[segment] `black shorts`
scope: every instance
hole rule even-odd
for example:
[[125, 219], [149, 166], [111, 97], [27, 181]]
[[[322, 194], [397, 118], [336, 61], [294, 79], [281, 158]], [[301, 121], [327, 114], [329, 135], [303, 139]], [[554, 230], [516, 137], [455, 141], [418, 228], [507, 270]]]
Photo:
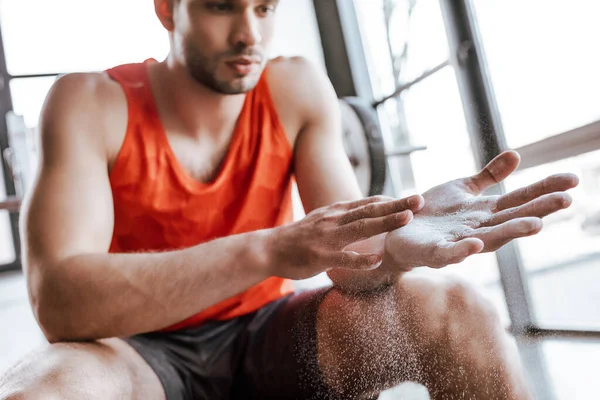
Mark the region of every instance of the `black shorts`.
[[335, 393], [325, 384], [317, 364], [316, 319], [318, 309], [329, 288], [296, 293], [269, 304], [257, 311], [231, 320], [207, 323], [199, 327], [175, 332], [142, 334], [125, 339], [147, 362], [156, 373], [162, 383], [168, 400], [190, 399], [199, 400], [242, 399], [338, 399]]

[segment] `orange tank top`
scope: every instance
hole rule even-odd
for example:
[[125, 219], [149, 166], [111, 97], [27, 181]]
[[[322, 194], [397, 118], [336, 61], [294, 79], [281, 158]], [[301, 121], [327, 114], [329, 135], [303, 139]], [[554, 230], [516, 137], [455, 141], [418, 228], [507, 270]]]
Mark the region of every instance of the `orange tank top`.
[[[109, 176], [114, 200], [114, 231], [110, 249], [111, 253], [170, 251], [189, 247], [221, 237], [278, 226], [292, 221], [291, 187], [293, 180], [291, 171], [292, 149], [276, 112], [264, 73], [256, 87], [247, 94], [226, 156], [216, 179], [209, 183], [202, 183], [194, 179], [181, 165], [175, 157], [161, 123], [150, 87], [147, 69], [151, 59], [143, 63], [120, 65], [106, 72], [123, 87], [128, 107], [128, 123], [125, 139]], [[293, 291], [293, 281], [276, 277], [272, 277], [239, 294], [199, 312], [164, 330], [176, 330], [200, 325], [206, 321], [228, 319], [249, 313]]]

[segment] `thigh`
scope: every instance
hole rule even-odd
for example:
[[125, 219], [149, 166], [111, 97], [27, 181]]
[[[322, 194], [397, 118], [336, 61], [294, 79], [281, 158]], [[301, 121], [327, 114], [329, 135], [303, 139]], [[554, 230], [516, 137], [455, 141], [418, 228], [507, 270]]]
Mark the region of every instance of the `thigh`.
[[422, 379], [420, 355], [434, 341], [444, 314], [444, 288], [447, 284], [446, 279], [435, 279], [407, 273], [401, 283], [387, 294], [382, 293], [360, 296], [347, 296], [329, 287], [311, 291], [301, 292], [281, 301], [278, 306], [261, 310], [249, 326], [247, 337], [247, 351], [243, 365], [241, 383], [236, 386], [244, 395], [235, 398], [275, 399], [280, 398], [313, 399], [347, 399], [352, 397], [340, 390], [344, 385], [334, 385], [335, 382], [349, 380], [361, 387], [361, 396], [377, 398], [379, 391], [403, 381]]
[[35, 351], [10, 369], [0, 380], [0, 398], [22, 395], [24, 398], [97, 399], [165, 399], [164, 392], [157, 376], [145, 361], [130, 346], [120, 339], [108, 339], [94, 342], [70, 343], [60, 343], [48, 345]]
[[234, 384], [232, 398], [237, 399], [326, 399], [336, 399], [335, 395], [324, 382], [318, 363], [317, 340], [317, 317], [320, 305], [331, 289], [327, 287], [309, 291], [303, 291], [286, 297], [265, 307], [255, 314], [241, 338], [245, 352]]
[[375, 399], [382, 381], [418, 380], [421, 376], [419, 356], [428, 344], [435, 341], [433, 333], [440, 330], [435, 327], [444, 316], [444, 294], [445, 279], [434, 279], [407, 273], [400, 285], [388, 295], [374, 294], [363, 298], [343, 295], [330, 287], [297, 293], [265, 307], [253, 317], [241, 339], [245, 351], [234, 387], [234, 399], [348, 399], [338, 389], [331, 386], [332, 376], [340, 373], [347, 379], [361, 381], [369, 377], [373, 384], [364, 385], [374, 390], [364, 390]]
[[497, 341], [489, 331], [501, 331], [486, 301], [473, 287], [450, 275], [433, 271], [429, 273], [414, 271], [403, 275], [390, 290], [361, 296], [348, 296], [334, 290], [324, 299], [319, 309], [318, 327], [319, 363], [325, 381], [341, 392], [348, 393], [347, 398], [383, 390], [405, 381], [419, 382], [429, 388], [440, 387], [441, 380], [453, 388], [458, 376], [473, 375], [472, 361], [484, 360], [480, 365], [487, 366]]
[[170, 332], [154, 332], [131, 337], [126, 340], [148, 363], [159, 377], [165, 391], [167, 400], [227, 400], [231, 398], [234, 378], [245, 352], [243, 339], [247, 325], [253, 318], [255, 313], [224, 321], [208, 321], [201, 326]]

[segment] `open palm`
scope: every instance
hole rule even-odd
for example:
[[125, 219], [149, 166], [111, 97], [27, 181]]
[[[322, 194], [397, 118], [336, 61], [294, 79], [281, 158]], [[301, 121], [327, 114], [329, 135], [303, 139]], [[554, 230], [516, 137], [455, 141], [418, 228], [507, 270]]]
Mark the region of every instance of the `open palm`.
[[509, 150], [496, 157], [479, 173], [471, 177], [455, 180], [433, 188], [423, 194], [425, 202], [424, 207], [416, 213], [411, 223], [388, 234], [385, 243], [386, 252], [397, 264], [409, 268], [423, 266], [438, 268], [451, 264], [459, 263], [469, 256], [477, 253], [494, 251], [516, 238], [534, 235], [542, 229], [542, 218], [571, 205], [571, 198], [565, 191], [578, 185], [578, 178], [572, 174], [564, 174], [554, 175], [531, 185], [501, 196], [493, 195], [481, 195], [484, 191], [502, 181], [515, 171], [520, 161], [518, 153]]

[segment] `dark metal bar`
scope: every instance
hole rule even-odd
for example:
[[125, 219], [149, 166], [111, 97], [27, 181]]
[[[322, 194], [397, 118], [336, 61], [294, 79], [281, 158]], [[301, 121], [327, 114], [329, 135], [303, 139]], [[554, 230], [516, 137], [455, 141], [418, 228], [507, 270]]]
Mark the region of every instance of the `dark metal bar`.
[[451, 65], [449, 60], [425, 72], [421, 75], [415, 79], [398, 87], [395, 92], [373, 103], [373, 107], [376, 108], [390, 99], [399, 96], [403, 92], [418, 83], [436, 73], [445, 67]]
[[552, 382], [547, 367], [548, 363], [543, 348], [543, 341], [536, 337], [520, 335], [515, 337], [519, 353], [523, 366], [524, 373], [530, 388], [535, 399], [552, 400], [558, 400], [550, 382]]
[[546, 329], [532, 328], [515, 336], [516, 341], [519, 351], [524, 366], [524, 370], [534, 392], [534, 397], [540, 399], [555, 400], [557, 396], [552, 389], [550, 374], [548, 372], [548, 364], [543, 347], [544, 342], [551, 340], [586, 341], [597, 342], [600, 338], [600, 332], [570, 330], [568, 329]]
[[[0, 154], [3, 154], [5, 150], [9, 147], [8, 138], [8, 129], [5, 115], [12, 110], [12, 100], [10, 92], [9, 83], [11, 77], [8, 72], [6, 61], [1, 26], [0, 29]], [[15, 251], [16, 259], [14, 263], [7, 265], [0, 266], [0, 270], [16, 269], [20, 268], [20, 255], [21, 247], [19, 237], [18, 223], [19, 217], [18, 213], [12, 213], [9, 215], [11, 226], [11, 230]], [[7, 196], [16, 196], [16, 190], [9, 167], [1, 156], [3, 165], [2, 171], [5, 184], [5, 188]]]
[[559, 329], [541, 328], [531, 328], [526, 332], [526, 336], [533, 337], [559, 339], [600, 339], [600, 332], [592, 330]]
[[365, 50], [363, 46], [363, 38], [361, 33], [356, 9], [353, 1], [341, 0], [337, 0], [337, 5], [347, 53], [348, 57], [351, 74], [357, 96], [370, 102], [373, 100], [374, 95], [373, 93]]
[[373, 92], [369, 78], [368, 70], [355, 8], [352, 1], [344, 0], [313, 0], [328, 75], [339, 98], [350, 97], [358, 97], [371, 101], [373, 97]]
[[8, 79], [20, 79], [35, 78], [50, 77], [54, 77], [64, 74], [62, 73], [45, 73], [43, 74], [34, 74], [16, 75], [12, 75], [8, 76], [11, 77]]
[[353, 80], [346, 46], [343, 34], [343, 29], [340, 19], [337, 1], [327, 0], [329, 1], [314, 0], [314, 5], [319, 29], [326, 67], [329, 78], [339, 98], [346, 97], [352, 97], [357, 95], [356, 89]]
[[19, 258], [12, 263], [8, 264], [0, 265], [0, 278], [2, 277], [1, 274], [11, 272], [18, 271], [22, 269], [21, 263]]
[[445, 22], [449, 42], [451, 63], [454, 67], [463, 103], [470, 135], [475, 146], [478, 151], [476, 155], [478, 165], [482, 167], [490, 161], [506, 147], [501, 123], [494, 100], [492, 89], [485, 70], [482, 47], [476, 36], [474, 21], [467, 0], [440, 0], [441, 7]]
[[[455, 70], [469, 132], [473, 145], [474, 155], [479, 167], [483, 167], [506, 147], [501, 121], [489, 80], [482, 47], [470, 2], [466, 0], [439, 0], [444, 19], [450, 50], [451, 62]], [[522, 261], [516, 245], [513, 241], [496, 252], [501, 280], [505, 294], [513, 332], [525, 332], [533, 326], [533, 315], [532, 304], [523, 271]], [[493, 193], [499, 194], [503, 192], [503, 186], [498, 184]]]
[[511, 321], [511, 328], [514, 333], [523, 332], [531, 329], [534, 325], [534, 311], [530, 294], [524, 271], [522, 260], [516, 242], [511, 242], [495, 252], [500, 273], [500, 278], [503, 288]]

